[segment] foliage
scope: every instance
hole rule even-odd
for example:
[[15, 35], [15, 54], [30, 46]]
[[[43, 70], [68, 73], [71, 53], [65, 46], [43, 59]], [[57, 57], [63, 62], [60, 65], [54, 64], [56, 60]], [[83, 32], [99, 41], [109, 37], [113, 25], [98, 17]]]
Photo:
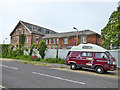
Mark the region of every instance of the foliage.
[[4, 57], [8, 55], [9, 48], [10, 44], [1, 44], [2, 53], [2, 57]]
[[47, 49], [47, 45], [46, 45], [45, 41], [42, 40], [39, 45], [37, 49], [38, 50], [40, 55], [42, 59], [45, 57], [45, 50]]
[[21, 34], [20, 37], [20, 43], [22, 46], [22, 48], [25, 42], [26, 37], [25, 34]]
[[30, 49], [29, 55], [31, 56], [33, 52], [33, 50], [35, 46], [35, 44], [33, 44]]
[[54, 63], [65, 64], [65, 59], [57, 58], [45, 58], [47, 59], [43, 59], [42, 61], [48, 63]]
[[38, 57], [39, 56], [34, 55], [32, 56], [31, 57], [32, 60]]
[[40, 58], [38, 57], [33, 60], [35, 61], [40, 61]]
[[112, 46], [119, 48], [120, 44], [120, 6], [119, 6], [116, 11], [114, 11], [111, 15], [107, 24], [101, 31], [101, 37], [104, 41], [102, 44], [102, 46], [108, 49], [110, 49], [110, 45], [114, 45]]

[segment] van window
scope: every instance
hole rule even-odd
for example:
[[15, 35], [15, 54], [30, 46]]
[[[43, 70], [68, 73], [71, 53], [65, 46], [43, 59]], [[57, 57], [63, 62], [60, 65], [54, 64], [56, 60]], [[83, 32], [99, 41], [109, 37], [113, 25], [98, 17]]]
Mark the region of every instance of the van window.
[[82, 52], [81, 55], [83, 57], [92, 57], [93, 55], [93, 53], [87, 52]]
[[106, 54], [104, 53], [95, 53], [95, 58], [107, 58]]
[[71, 57], [75, 57], [81, 54], [80, 53], [79, 51], [72, 51], [71, 53]]

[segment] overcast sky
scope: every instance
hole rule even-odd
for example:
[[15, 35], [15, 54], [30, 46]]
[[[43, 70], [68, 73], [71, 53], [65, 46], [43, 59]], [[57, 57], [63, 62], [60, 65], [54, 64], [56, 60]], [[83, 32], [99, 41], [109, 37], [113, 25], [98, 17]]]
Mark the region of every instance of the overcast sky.
[[10, 36], [9, 36], [11, 32], [14, 28], [17, 23], [21, 20], [28, 22], [54, 30], [58, 32], [65, 32], [74, 31], [73, 28], [74, 26], [80, 30], [78, 31], [82, 30], [89, 29], [94, 31], [100, 34], [101, 33], [101, 29], [106, 25], [111, 14], [116, 9], [118, 5], [118, 1], [114, 2], [112, 1], [114, 0], [110, 0], [110, 2], [106, 1], [106, 2], [103, 0], [105, 2], [93, 2], [95, 1], [87, 2], [89, 1], [84, 2], [81, 0], [74, 1], [70, 0], [64, 1], [63, 0], [58, 2], [54, 1], [48, 2], [49, 1], [44, 2], [36, 0], [31, 0], [27, 1], [25, 0], [21, 0], [17, 1], [13, 0], [7, 1], [9, 0], [2, 0], [0, 4], [0, 44], [3, 43], [3, 40], [5, 40], [5, 38], [9, 38], [5, 41], [5, 43], [10, 43]]

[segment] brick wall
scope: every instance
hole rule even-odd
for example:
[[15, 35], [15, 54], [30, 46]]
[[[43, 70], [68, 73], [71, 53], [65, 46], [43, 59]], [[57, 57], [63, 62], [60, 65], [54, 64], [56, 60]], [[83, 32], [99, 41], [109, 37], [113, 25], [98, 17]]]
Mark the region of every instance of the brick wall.
[[[20, 24], [14, 31], [12, 35], [11, 36], [11, 45], [17, 45], [21, 43], [19, 43], [20, 35], [19, 31], [21, 28], [21, 32], [23, 35], [23, 32], [26, 36], [27, 38], [28, 36], [28, 44], [25, 39], [25, 46], [30, 46], [31, 42], [31, 34], [24, 26]], [[14, 37], [18, 37], [18, 42], [16, 42], [14, 41]], [[25, 33], [24, 31], [25, 28]]]
[[[76, 45], [76, 37], [75, 36], [73, 37], [69, 37], [68, 40], [68, 44], [64, 44], [64, 38], [59, 38], [59, 43], [58, 47], [62, 49], [63, 48], [70, 48], [72, 46]], [[100, 42], [100, 46], [102, 44], [103, 40], [101, 38], [96, 37], [96, 35], [90, 35], [86, 36], [87, 38], [87, 42], [85, 43], [99, 44], [97, 42], [97, 38], [98, 38], [98, 42]], [[49, 39], [47, 39], [48, 40], [48, 45], [47, 43], [48, 48], [53, 49], [51, 48], [55, 48], [58, 46], [55, 44], [53, 44], [53, 37], [51, 40], [51, 44], [49, 44]], [[78, 44], [82, 43], [81, 42], [81, 38], [79, 35], [78, 40]], [[46, 41], [46, 38], [45, 40], [43, 41]], [[56, 39], [55, 37], [54, 39]], [[57, 42], [57, 41], [56, 40], [56, 42]]]

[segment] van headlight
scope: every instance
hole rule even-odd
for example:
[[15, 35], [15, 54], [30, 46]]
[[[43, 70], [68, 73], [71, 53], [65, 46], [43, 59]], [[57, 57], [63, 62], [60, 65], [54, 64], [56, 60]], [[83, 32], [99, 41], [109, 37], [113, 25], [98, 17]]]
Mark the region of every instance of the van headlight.
[[112, 61], [114, 62], [111, 64], [116, 65], [116, 61]]

